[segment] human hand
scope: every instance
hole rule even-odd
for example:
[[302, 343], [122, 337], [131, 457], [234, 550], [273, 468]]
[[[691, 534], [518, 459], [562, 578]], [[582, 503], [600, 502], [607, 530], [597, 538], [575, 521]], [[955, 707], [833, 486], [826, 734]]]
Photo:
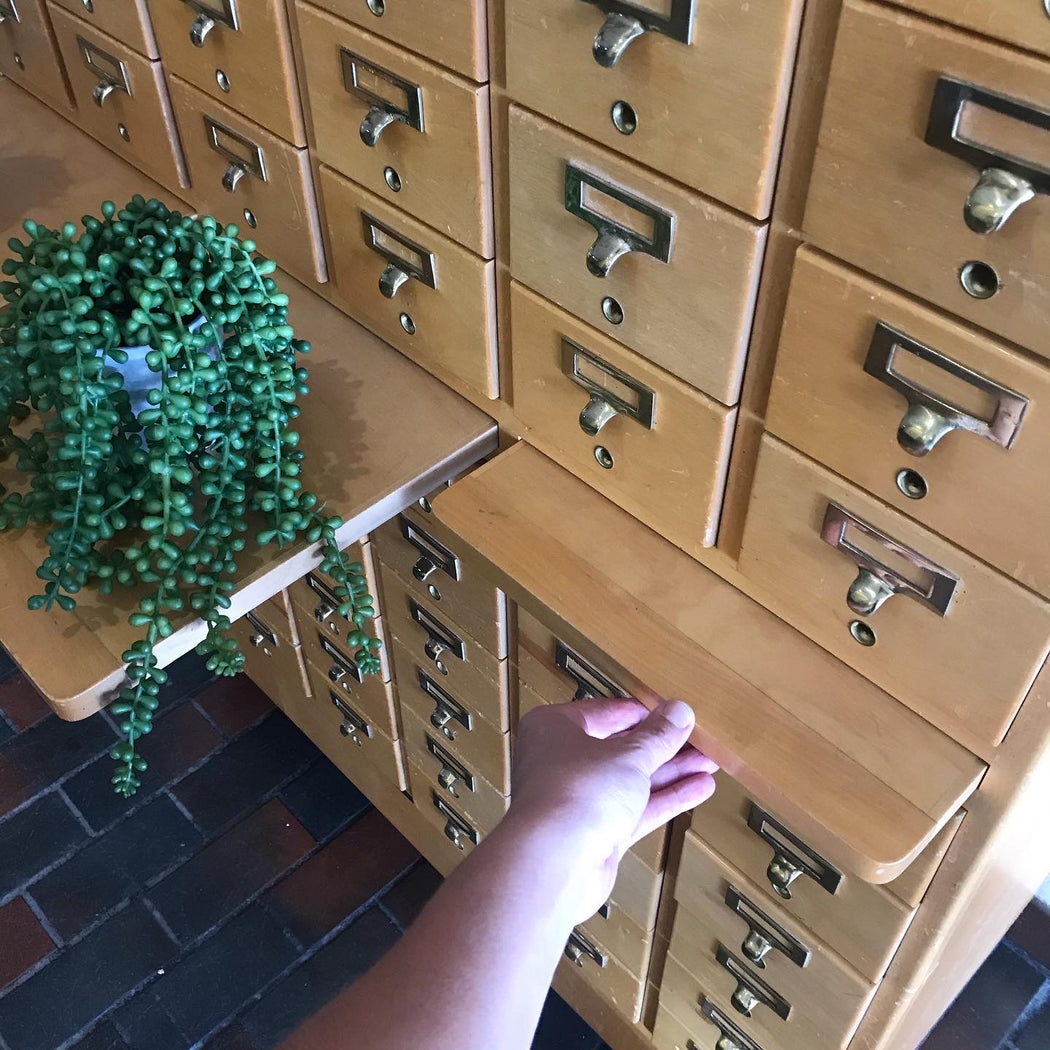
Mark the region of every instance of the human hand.
[[[622, 855], [636, 842], [681, 813], [704, 802], [714, 792], [715, 763], [687, 743], [695, 722], [693, 710], [679, 701], [664, 703], [651, 714], [640, 701], [628, 699], [595, 699], [538, 708], [526, 715], [519, 725], [513, 765], [513, 801], [507, 818], [509, 825], [544, 830], [548, 862], [561, 862], [579, 878], [580, 922], [591, 916], [608, 899]], [[552, 850], [566, 855], [550, 856]]]

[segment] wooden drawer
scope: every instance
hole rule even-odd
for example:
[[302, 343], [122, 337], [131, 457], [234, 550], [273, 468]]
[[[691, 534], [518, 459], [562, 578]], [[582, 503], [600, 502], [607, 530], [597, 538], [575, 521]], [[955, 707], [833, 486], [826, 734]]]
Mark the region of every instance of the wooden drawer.
[[285, 0], [150, 0], [154, 26], [167, 71], [179, 76], [298, 147], [307, 145], [291, 45]]
[[327, 276], [318, 213], [307, 150], [296, 148], [174, 76], [169, 78], [172, 101], [180, 130], [195, 207], [225, 223], [236, 223], [242, 236], [255, 240], [262, 254], [270, 256], [301, 282], [323, 282]]
[[[773, 0], [755, 8], [749, 5], [675, 0], [670, 3], [567, 3], [563, 0], [506, 0], [507, 89], [515, 99], [589, 137], [761, 219], [769, 214], [802, 6], [801, 0]], [[617, 48], [603, 50], [604, 63], [596, 61], [597, 37], [606, 23], [606, 10], [634, 19], [650, 29], [615, 57]]]
[[736, 403], [749, 336], [766, 229], [519, 108], [510, 107], [511, 268], [513, 276], [668, 371], [726, 404]]
[[300, 645], [298, 630], [286, 591], [282, 590], [272, 597], [259, 605], [255, 611], [279, 636], [290, 644], [296, 646]]
[[[777, 905], [816, 935], [868, 979], [879, 981], [910, 923], [915, 909], [959, 825], [954, 820], [896, 881], [877, 887], [846, 873], [836, 862], [815, 850], [775, 816], [754, 803], [728, 775], [718, 773], [716, 794], [693, 811], [692, 830], [764, 893], [761, 901], [753, 902], [764, 911]], [[675, 894], [696, 911], [693, 880], [680, 873]], [[687, 838], [686, 854], [693, 866], [701, 863], [697, 843]], [[917, 883], [911, 876], [913, 868], [922, 875]]]
[[278, 625], [268, 618], [263, 608], [248, 613], [233, 625], [230, 634], [237, 642], [245, 657], [244, 671], [279, 707], [286, 710], [310, 694], [306, 670], [300, 649], [278, 633]]
[[296, 6], [305, 60], [305, 83], [318, 159], [487, 259], [494, 255], [489, 97], [488, 87], [475, 84], [299, 1]]
[[751, 1021], [739, 1021], [762, 1042], [776, 1046], [783, 1040], [795, 1045], [838, 1048], [847, 1045], [868, 1007], [878, 985], [854, 969], [707, 847], [692, 833], [687, 834], [676, 889], [678, 904], [669, 951], [705, 992], [739, 1009], [749, 1007], [749, 994], [758, 998]]
[[428, 784], [446, 797], [453, 806], [483, 832], [491, 832], [503, 817], [509, 804], [509, 799], [451, 750], [442, 735], [408, 709], [402, 708], [403, 739], [408, 760], [426, 776]]
[[620, 906], [610, 900], [597, 914], [578, 928], [589, 939], [605, 948], [621, 962], [628, 971], [643, 980], [647, 978], [654, 937], [654, 929], [642, 929], [626, 914]]
[[420, 514], [411, 509], [379, 527], [373, 535], [378, 556], [387, 567], [395, 572], [409, 591], [421, 600], [431, 602], [451, 621], [465, 630], [501, 660], [507, 656], [507, 631], [506, 600], [503, 593], [482, 575], [462, 541], [433, 517]]
[[1050, 604], [767, 435], [763, 436], [739, 562], [741, 571], [776, 600], [778, 613], [809, 636], [963, 744], [977, 750], [1001, 741], [1045, 658], [1050, 640]]
[[51, 7], [54, 27], [78, 109], [76, 121], [84, 130], [170, 190], [187, 186], [185, 168], [161, 63], [147, 60], [129, 46], [101, 33], [63, 9]]
[[307, 669], [313, 696], [300, 710], [285, 709], [287, 713], [346, 775], [354, 780], [354, 766], [363, 763], [382, 772], [385, 779], [396, 784], [401, 791], [407, 787], [403, 752], [400, 740], [389, 732], [390, 723], [373, 721], [346, 696], [332, 688], [323, 669], [308, 661]]
[[160, 57], [146, 0], [51, 0], [55, 4], [61, 6], [76, 14], [99, 30], [127, 44], [148, 58], [155, 59]]
[[[858, 0], [848, 0], [843, 11], [805, 220], [805, 230], [813, 241], [845, 260], [1048, 357], [1045, 335], [1050, 315], [1050, 188], [1044, 172], [1046, 111], [1050, 110], [1050, 63], [947, 27]], [[1038, 166], [1042, 191], [1018, 209], [997, 232], [982, 234], [969, 227], [963, 212], [984, 171], [1021, 170], [1026, 163]], [[952, 139], [952, 127], [960, 138], [981, 146], [961, 145]]]
[[467, 766], [505, 795], [510, 794], [510, 734], [463, 704], [437, 681], [437, 675], [426, 670], [400, 642], [393, 642], [392, 651], [401, 709], [427, 725], [434, 738]]
[[566, 957], [558, 964], [561, 970], [573, 970], [617, 1012], [635, 1022], [640, 1020], [646, 985], [645, 978], [635, 975], [603, 945], [596, 941], [589, 933], [578, 927], [571, 936], [565, 950]]
[[[347, 546], [343, 551], [349, 564], [357, 564], [362, 568], [377, 609], [377, 613], [381, 614], [379, 607], [378, 578], [372, 555], [372, 550], [370, 541], [366, 538]], [[295, 601], [307, 608], [313, 609], [317, 600], [317, 593], [307, 585], [307, 579], [304, 577], [288, 588]], [[321, 571], [319, 558], [318, 566], [311, 570], [310, 575], [330, 592], [335, 584], [334, 579], [326, 573]]]
[[991, 4], [980, 2], [961, 2], [957, 0], [897, 0], [901, 5], [988, 36], [1000, 39], [1024, 49], [1050, 55], [1050, 10], [1039, 0], [998, 0]]
[[486, 0], [358, 0], [318, 0], [317, 5], [415, 52], [426, 56], [479, 82], [488, 79]]
[[450, 855], [454, 857], [456, 852], [462, 857], [472, 851], [482, 840], [487, 832], [477, 826], [442, 792], [434, 785], [429, 775], [422, 768], [409, 761], [410, 783], [411, 793], [415, 804], [430, 824], [442, 832], [448, 842]]
[[504, 708], [508, 693], [507, 664], [490, 653], [469, 635], [450, 621], [430, 601], [424, 602], [414, 597], [403, 582], [386, 566], [381, 564], [380, 571], [383, 588], [385, 621], [389, 638], [400, 641], [409, 654], [465, 706], [478, 710], [492, 710], [494, 705], [493, 692], [500, 698], [494, 702]]
[[320, 185], [326, 215], [331, 281], [336, 302], [341, 308], [440, 379], [466, 385], [484, 399], [498, 396], [495, 331], [494, 263], [483, 260], [460, 245], [402, 213], [324, 166], [320, 167]]
[[72, 101], [63, 70], [63, 63], [52, 31], [50, 18], [43, 0], [16, 0], [16, 6], [12, 8], [10, 2], [0, 4], [0, 10], [5, 16], [0, 23], [0, 72], [27, 90], [60, 109], [70, 109]]
[[514, 405], [517, 416], [530, 430], [529, 440], [616, 503], [685, 550], [696, 553], [715, 543], [736, 412], [710, 399], [627, 348], [602, 335], [514, 282], [511, 287]]
[[616, 880], [610, 895], [610, 901], [619, 908], [625, 917], [643, 930], [652, 930], [656, 925], [657, 916], [664, 879], [663, 872], [652, 870], [634, 848], [624, 855], [620, 862]]
[[1030, 587], [1050, 595], [1050, 552], [1027, 522], [1050, 519], [1050, 493], [1042, 483], [1045, 451], [1050, 445], [1050, 369], [1028, 360], [999, 342], [955, 322], [806, 248], [797, 257], [766, 423], [781, 438]]
[[[651, 1042], [657, 1050], [714, 1050], [716, 1042], [720, 1035], [716, 1029], [703, 1027], [696, 1021], [686, 1023], [673, 1014], [661, 995]], [[741, 1044], [741, 1050], [755, 1050], [755, 1048]], [[757, 1050], [765, 1050], [759, 1046]]]

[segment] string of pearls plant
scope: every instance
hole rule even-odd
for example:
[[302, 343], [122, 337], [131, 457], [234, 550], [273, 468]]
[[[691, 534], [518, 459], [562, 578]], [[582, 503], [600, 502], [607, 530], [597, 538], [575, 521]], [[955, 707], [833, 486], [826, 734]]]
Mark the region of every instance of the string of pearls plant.
[[[191, 610], [207, 622], [208, 636], [199, 647], [213, 673], [232, 676], [243, 668], [244, 656], [226, 632], [236, 558], [255, 522], [258, 544], [321, 543], [321, 569], [335, 580], [340, 612], [356, 626], [348, 638], [362, 672], [378, 671], [378, 641], [365, 630], [375, 611], [361, 564], [348, 562], [335, 540], [340, 519], [326, 515], [317, 496], [303, 489], [299, 434], [293, 427], [309, 375], [296, 358], [310, 349], [287, 322], [288, 299], [271, 277], [276, 264], [256, 256], [254, 242], [238, 238], [238, 227], [172, 212], [163, 203], [137, 196], [123, 209], [103, 202], [100, 215], [54, 230], [25, 221], [26, 242], [12, 238], [0, 291], [9, 306], [0, 313], [0, 461], [13, 456], [29, 487], [0, 492], [0, 529], [45, 523], [48, 552], [38, 570], [42, 592], [28, 597], [28, 609], [74, 609], [78, 592], [93, 583], [106, 595], [118, 584], [144, 591], [128, 622], [143, 633], [124, 654], [128, 680], [110, 710], [120, 718], [124, 739], [114, 749], [114, 789], [126, 797], [135, 794], [147, 765], [135, 743], [150, 731], [166, 672], [159, 667], [154, 647], [174, 630], [169, 617]], [[124, 384], [130, 348], [144, 348], [149, 390], [137, 411]]]

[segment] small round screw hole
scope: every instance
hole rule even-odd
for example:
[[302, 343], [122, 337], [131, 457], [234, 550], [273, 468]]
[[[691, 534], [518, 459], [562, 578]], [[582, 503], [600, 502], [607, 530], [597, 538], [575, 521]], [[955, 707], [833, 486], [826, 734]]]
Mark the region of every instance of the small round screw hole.
[[875, 646], [877, 639], [874, 629], [870, 625], [863, 621], [859, 620], [855, 620], [850, 623], [849, 628], [851, 634], [856, 641], [863, 646], [868, 647]]
[[219, 68], [216, 72], [216, 81], [221, 90], [225, 93], [229, 93], [231, 90], [231, 83], [229, 78], [225, 71]]
[[248, 226], [253, 229], [257, 228], [258, 222], [256, 217], [252, 211], [246, 208], [243, 213], [243, 216]]
[[15, 52], [13, 55], [13, 59], [17, 67], [21, 70], [25, 71], [25, 65], [24, 61], [19, 53]]
[[365, 0], [369, 9], [375, 16], [380, 17], [385, 13], [385, 0]]
[[624, 319], [624, 312], [622, 307], [618, 301], [612, 297], [605, 297], [602, 301], [601, 306], [602, 312], [607, 321], [612, 324], [617, 325], [621, 324]]
[[126, 126], [121, 122], [118, 126], [118, 133], [125, 142], [130, 142], [130, 133]]
[[610, 451], [605, 446], [599, 445], [594, 448], [594, 455], [597, 462], [605, 469], [612, 469], [614, 466], [614, 459]]
[[963, 289], [972, 297], [979, 300], [986, 300], [992, 298], [1000, 291], [1001, 285], [999, 277], [994, 268], [988, 264], [980, 261], [972, 261], [965, 264], [960, 271], [960, 279]]
[[401, 191], [402, 187], [402, 181], [398, 172], [392, 166], [387, 166], [384, 170], [384, 178], [386, 183], [391, 190], [396, 193]]
[[910, 499], [919, 500], [925, 498], [928, 493], [928, 484], [922, 474], [913, 469], [903, 469], [896, 475], [896, 483], [901, 493]]
[[424, 496], [417, 499], [417, 504], [424, 512], [428, 514], [432, 513], [432, 506], [428, 498]]
[[428, 592], [432, 598], [436, 601], [441, 601], [441, 592], [435, 585], [431, 584], [428, 587]]
[[414, 321], [408, 313], [402, 312], [399, 317], [400, 324], [406, 333], [413, 336], [416, 332], [416, 326]]
[[623, 100], [619, 100], [613, 106], [611, 112], [611, 119], [616, 129], [625, 136], [633, 134], [637, 130], [638, 124], [637, 113], [631, 104]]

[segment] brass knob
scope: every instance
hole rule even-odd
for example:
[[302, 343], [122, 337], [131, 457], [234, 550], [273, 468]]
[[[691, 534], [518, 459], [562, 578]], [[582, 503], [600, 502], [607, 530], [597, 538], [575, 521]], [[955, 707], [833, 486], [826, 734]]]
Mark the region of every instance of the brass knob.
[[334, 683], [338, 683], [347, 675], [347, 670], [341, 665], [337, 663], [333, 663], [328, 672], [328, 679]]
[[360, 137], [365, 144], [370, 147], [376, 146], [384, 130], [393, 123], [401, 121], [399, 115], [379, 105], [373, 105], [361, 123], [359, 129]]
[[336, 610], [335, 608], [326, 602], [322, 602], [316, 607], [314, 612], [315, 618], [318, 622], [326, 623]]
[[596, 436], [613, 419], [619, 414], [619, 410], [599, 394], [595, 393], [591, 395], [587, 404], [581, 412], [579, 418], [579, 425], [584, 432], [591, 436]]
[[1024, 178], [1002, 169], [991, 168], [982, 172], [979, 180], [967, 199], [964, 209], [964, 216], [967, 226], [976, 233], [986, 235], [1000, 231], [1015, 211], [1035, 196], [1035, 189], [1031, 182]]
[[454, 739], [455, 734], [449, 731], [447, 726], [453, 717], [452, 713], [446, 708], [439, 705], [435, 709], [430, 716], [430, 723], [437, 729], [442, 730], [449, 739]]
[[739, 1013], [747, 1017], [751, 1017], [755, 1007], [761, 1004], [762, 999], [746, 986], [740, 982], [731, 998], [731, 1004]]
[[584, 954], [580, 948], [573, 942], [569, 942], [564, 949], [564, 953], [568, 959], [581, 968], [584, 966]]
[[936, 411], [924, 405], [916, 404], [910, 406], [898, 428], [897, 439], [900, 446], [911, 455], [921, 457], [927, 455], [943, 437], [954, 429], [953, 425]]
[[427, 657], [436, 663], [440, 662], [440, 657], [448, 650], [448, 646], [433, 638], [429, 638], [424, 646], [424, 651]]
[[592, 50], [595, 59], [602, 67], [611, 68], [616, 65], [630, 44], [647, 31], [646, 27], [638, 18], [618, 12], [608, 13], [604, 24], [595, 39]]
[[450, 820], [445, 823], [444, 832], [445, 836], [461, 851], [465, 848], [461, 838], [461, 834], [459, 828]]
[[437, 570], [438, 566], [429, 557], [423, 556], [415, 563], [412, 572], [413, 576], [420, 582], [424, 582]]
[[99, 107], [103, 106], [105, 102], [116, 89], [116, 85], [106, 80], [101, 80], [94, 88], [92, 94], [93, 100]]
[[847, 601], [849, 608], [861, 616], [869, 616], [878, 610], [895, 592], [890, 587], [870, 570], [862, 568], [848, 590]]
[[237, 163], [231, 163], [226, 169], [222, 177], [222, 185], [225, 190], [231, 194], [235, 192], [239, 184], [247, 173], [245, 168], [241, 165]]
[[598, 238], [588, 253], [586, 261], [587, 269], [593, 276], [604, 279], [608, 276], [616, 262], [625, 255], [632, 251], [632, 245], [619, 233], [611, 229], [600, 230]]
[[257, 648], [262, 646], [266, 639], [265, 635], [261, 633], [255, 633], [250, 636], [249, 641], [250, 645]]
[[195, 47], [200, 48], [204, 47], [207, 37], [217, 24], [215, 19], [202, 12], [198, 14], [190, 29], [189, 34], [191, 42]]
[[386, 268], [379, 279], [379, 288], [382, 295], [388, 299], [394, 299], [401, 287], [410, 280], [410, 276], [392, 262]]
[[784, 899], [791, 899], [790, 888], [796, 879], [803, 874], [803, 869], [778, 852], [774, 857], [767, 869], [767, 877], [775, 892]]
[[448, 767], [443, 767], [437, 777], [440, 786], [453, 795], [458, 797], [455, 787], [458, 778], [456, 773]]
[[746, 958], [761, 968], [765, 967], [764, 959], [773, 948], [773, 944], [761, 934], [754, 930], [750, 930], [741, 947], [742, 952]]
[[352, 722], [348, 721], [344, 721], [339, 728], [339, 732], [345, 737], [352, 739], [357, 746], [362, 746], [362, 742], [359, 733], [359, 727]]
[[723, 1033], [715, 1044], [715, 1050], [741, 1050], [740, 1045], [733, 1039], [729, 1036]]

